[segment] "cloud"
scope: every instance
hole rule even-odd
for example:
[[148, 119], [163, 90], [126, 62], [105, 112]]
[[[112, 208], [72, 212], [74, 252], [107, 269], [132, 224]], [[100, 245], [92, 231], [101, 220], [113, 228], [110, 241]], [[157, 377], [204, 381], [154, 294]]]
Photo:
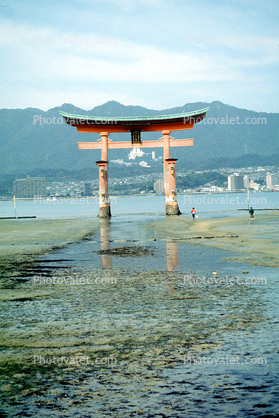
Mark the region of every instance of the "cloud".
[[[162, 100], [169, 103], [204, 100], [222, 100], [230, 104], [230, 97], [237, 97], [242, 104], [244, 95], [248, 105], [252, 100], [249, 92], [266, 92], [265, 101], [259, 94], [259, 101], [266, 105], [276, 92], [278, 55], [278, 41], [274, 35], [274, 20], [261, 1], [256, 2], [247, 1], [244, 6], [235, 0], [234, 7], [230, 4], [220, 6], [220, 1], [190, 3], [180, 0], [169, 2], [162, 0], [110, 0], [96, 0], [93, 8], [91, 0], [82, 0], [77, 4], [72, 0], [57, 2], [50, 0], [47, 5], [29, 0], [24, 3], [14, 0], [10, 19], [1, 17], [0, 50], [2, 77], [0, 81], [3, 102], [7, 107], [16, 103], [39, 106], [41, 97], [42, 107], [70, 101], [82, 107], [91, 107], [92, 100], [104, 101], [113, 99], [124, 102], [163, 108]], [[263, 22], [263, 15], [269, 20]]]
[[[17, 27], [11, 22], [6, 22], [4, 26], [5, 35], [1, 36], [0, 43], [7, 48], [6, 52], [12, 56], [8, 78], [10, 80], [21, 73], [25, 80], [34, 80], [38, 77], [41, 81], [62, 80], [70, 82], [97, 81], [123, 81], [145, 83], [167, 83], [213, 81], [223, 80], [228, 81], [242, 80], [248, 67], [255, 67], [277, 62], [279, 60], [274, 55], [265, 51], [260, 62], [257, 56], [253, 59], [235, 57], [226, 51], [201, 48], [197, 52], [196, 45], [192, 43], [185, 51], [179, 52], [153, 46], [148, 46], [115, 38], [100, 37], [98, 33], [91, 32], [77, 35], [75, 33], [54, 31], [47, 28], [38, 29], [23, 25]], [[265, 48], [264, 42], [261, 46]]]

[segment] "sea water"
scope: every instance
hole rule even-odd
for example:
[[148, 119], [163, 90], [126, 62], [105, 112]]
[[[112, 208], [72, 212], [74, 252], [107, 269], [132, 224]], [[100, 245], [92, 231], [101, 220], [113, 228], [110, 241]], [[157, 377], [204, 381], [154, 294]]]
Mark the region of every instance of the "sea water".
[[[190, 212], [193, 206], [197, 211], [198, 216], [203, 218], [216, 217], [243, 216], [243, 211], [238, 209], [246, 209], [251, 205], [255, 210], [256, 215], [258, 209], [265, 210], [279, 208], [279, 193], [273, 192], [267, 192], [263, 193], [250, 193], [248, 206], [248, 202], [247, 193], [201, 194], [183, 195], [177, 195], [178, 204], [183, 216], [190, 216]], [[39, 219], [92, 218], [98, 216], [99, 204], [99, 199], [86, 197], [82, 198], [59, 198], [56, 200], [49, 200], [44, 198], [36, 197], [34, 199], [26, 200], [20, 199], [16, 200], [16, 204], [17, 216], [35, 216]], [[127, 215], [148, 215], [156, 217], [165, 215], [165, 197], [153, 195], [143, 196], [132, 196], [110, 197], [112, 217]], [[0, 217], [6, 217], [15, 216], [14, 203], [11, 199], [11, 201], [0, 201]]]

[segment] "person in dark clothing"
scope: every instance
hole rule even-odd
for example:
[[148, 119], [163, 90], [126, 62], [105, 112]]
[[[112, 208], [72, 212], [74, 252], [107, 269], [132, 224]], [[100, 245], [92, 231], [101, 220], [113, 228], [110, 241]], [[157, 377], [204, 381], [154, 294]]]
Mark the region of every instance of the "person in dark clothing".
[[253, 219], [254, 219], [254, 210], [251, 206], [249, 210], [250, 218]]

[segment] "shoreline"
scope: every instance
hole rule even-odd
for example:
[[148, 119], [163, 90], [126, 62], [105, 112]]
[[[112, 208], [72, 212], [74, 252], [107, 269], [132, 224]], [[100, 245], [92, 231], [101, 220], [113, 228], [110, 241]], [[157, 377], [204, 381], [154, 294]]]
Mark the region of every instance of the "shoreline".
[[194, 220], [187, 218], [180, 218], [167, 217], [165, 220], [152, 222], [148, 224], [148, 228], [154, 231], [156, 237], [160, 239], [162, 237], [183, 242], [199, 245], [214, 247], [219, 249], [231, 251], [240, 255], [224, 258], [228, 261], [243, 262], [253, 265], [271, 267], [279, 267], [279, 256], [278, 251], [279, 233], [278, 229], [279, 215], [279, 210], [267, 214], [257, 215], [252, 223], [248, 216], [225, 218], [198, 219]]
[[[196, 191], [194, 190], [190, 192], [179, 192], [178, 195], [181, 196], [194, 195], [198, 194], [198, 195], [202, 194], [206, 195], [217, 194], [233, 194], [237, 193], [246, 194], [248, 193], [244, 190], [235, 190], [213, 191], [208, 192], [206, 191]], [[151, 192], [153, 193], [148, 193], [140, 194], [142, 193], [132, 194], [124, 194], [110, 195], [110, 198], [128, 197], [139, 196], [165, 196], [165, 193], [157, 193]], [[71, 200], [94, 199], [99, 199], [99, 196], [73, 196], [72, 197], [66, 196], [55, 196], [55, 200]], [[31, 201], [35, 200], [40, 201], [44, 200], [53, 201], [49, 196], [36, 196], [32, 198], [16, 198], [16, 201]], [[274, 192], [274, 190], [251, 191], [250, 189], [250, 193], [253, 194], [265, 193]], [[13, 201], [13, 197], [7, 197], [3, 196], [5, 197], [0, 198], [0, 202]], [[279, 192], [277, 189], [275, 192]]]
[[[257, 214], [253, 223], [248, 216], [238, 216], [227, 218], [217, 218], [203, 219], [199, 218], [194, 221], [190, 218], [180, 217], [167, 217], [163, 220], [145, 223], [146, 227], [154, 232], [157, 239], [168, 239], [196, 245], [202, 245], [230, 251], [240, 254], [225, 259], [229, 261], [243, 262], [254, 265], [272, 267], [279, 267], [279, 256], [278, 252], [279, 232], [277, 227], [279, 220], [279, 210], [265, 214]], [[0, 260], [32, 261], [39, 256], [83, 239], [95, 232], [99, 227], [99, 220], [85, 219], [62, 219], [42, 220], [34, 219], [22, 220], [10, 219], [0, 221], [0, 247], [1, 251]]]

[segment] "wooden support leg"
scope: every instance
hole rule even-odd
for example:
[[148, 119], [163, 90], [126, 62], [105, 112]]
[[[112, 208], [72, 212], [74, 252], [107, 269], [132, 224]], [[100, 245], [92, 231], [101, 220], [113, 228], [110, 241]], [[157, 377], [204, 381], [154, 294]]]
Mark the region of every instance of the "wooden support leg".
[[170, 136], [171, 130], [162, 130], [164, 145], [164, 156], [163, 160], [164, 168], [164, 185], [165, 193], [166, 215], [180, 215], [181, 213], [179, 209], [178, 204], [176, 198], [176, 193], [175, 170], [175, 163], [178, 159], [170, 159]]
[[168, 176], [167, 174], [168, 182], [166, 192], [166, 214], [169, 215], [180, 215], [181, 213], [178, 206], [176, 194], [176, 189], [175, 168], [175, 164], [177, 160], [177, 159], [168, 158], [167, 160], [166, 158], [167, 167], [166, 172], [167, 170]]
[[110, 202], [108, 194], [108, 162], [106, 161], [101, 160], [96, 162], [98, 164], [99, 168], [99, 212], [98, 217], [103, 218], [107, 218], [111, 217], [110, 204]]

